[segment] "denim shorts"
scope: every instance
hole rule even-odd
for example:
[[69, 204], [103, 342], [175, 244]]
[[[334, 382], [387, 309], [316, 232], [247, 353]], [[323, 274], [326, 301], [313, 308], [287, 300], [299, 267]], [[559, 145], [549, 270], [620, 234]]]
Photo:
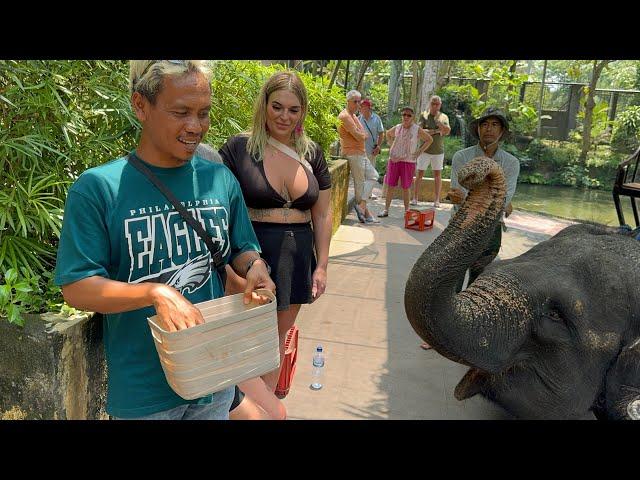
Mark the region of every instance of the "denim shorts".
[[235, 392], [235, 386], [232, 386], [213, 394], [212, 403], [206, 404], [184, 404], [174, 408], [145, 416], [134, 418], [124, 418], [111, 417], [116, 420], [229, 420], [229, 411]]

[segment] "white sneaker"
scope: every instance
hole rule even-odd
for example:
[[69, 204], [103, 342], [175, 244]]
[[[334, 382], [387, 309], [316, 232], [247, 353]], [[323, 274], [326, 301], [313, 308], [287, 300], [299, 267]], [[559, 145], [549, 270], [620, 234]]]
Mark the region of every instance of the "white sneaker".
[[379, 198], [374, 194], [373, 193], [370, 195], [370, 199], [372, 200], [376, 200]]
[[434, 202], [433, 207], [437, 209], [440, 208], [440, 203], [438, 202]]
[[416, 199], [412, 199], [410, 202], [410, 205], [418, 205], [418, 201]]

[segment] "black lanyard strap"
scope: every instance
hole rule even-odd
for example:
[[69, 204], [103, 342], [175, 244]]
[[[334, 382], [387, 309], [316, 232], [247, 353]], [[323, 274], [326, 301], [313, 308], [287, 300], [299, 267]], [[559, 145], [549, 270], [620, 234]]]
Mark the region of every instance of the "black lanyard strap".
[[[367, 123], [366, 119], [362, 115], [362, 119], [366, 127], [369, 131], [373, 140], [374, 140], [374, 143], [377, 147], [377, 139], [374, 135]], [[373, 119], [373, 116], [372, 117]]]
[[222, 283], [222, 288], [225, 289], [226, 279], [226, 272], [222, 254], [213, 242], [212, 238], [206, 232], [202, 226], [187, 210], [177, 199], [173, 194], [145, 164], [139, 159], [135, 153], [133, 153], [127, 156], [129, 163], [150, 180], [153, 184], [171, 203], [181, 216], [198, 234], [205, 243], [210, 253], [212, 264], [216, 270]]

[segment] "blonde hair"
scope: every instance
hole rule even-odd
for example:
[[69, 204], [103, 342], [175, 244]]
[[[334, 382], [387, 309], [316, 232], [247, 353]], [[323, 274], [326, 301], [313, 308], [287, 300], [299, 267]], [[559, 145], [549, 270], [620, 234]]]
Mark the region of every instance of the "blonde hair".
[[[247, 149], [250, 155], [260, 161], [262, 160], [269, 135], [266, 128], [267, 106], [270, 95], [276, 91], [287, 90], [295, 94], [301, 105], [301, 115], [299, 126], [302, 127], [308, 111], [308, 98], [306, 89], [303, 82], [295, 72], [287, 71], [282, 71], [274, 74], [264, 83], [259, 94], [254, 103], [253, 121], [251, 130], [245, 133], [249, 136], [247, 144]], [[317, 146], [307, 136], [303, 128], [299, 132], [297, 127], [293, 133], [295, 141], [294, 150], [305, 159], [314, 154]]]
[[131, 96], [134, 92], [138, 92], [144, 96], [153, 104], [154, 104], [162, 83], [162, 79], [166, 76], [171, 75], [182, 75], [194, 72], [201, 72], [210, 83], [212, 76], [212, 71], [208, 62], [203, 60], [131, 60], [130, 64], [129, 87]]

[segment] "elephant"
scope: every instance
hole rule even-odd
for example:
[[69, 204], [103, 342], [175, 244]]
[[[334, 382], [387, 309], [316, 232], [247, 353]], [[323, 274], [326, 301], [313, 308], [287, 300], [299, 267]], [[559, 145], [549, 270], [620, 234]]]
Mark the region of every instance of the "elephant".
[[506, 186], [501, 168], [490, 158], [478, 157], [462, 168], [458, 177], [461, 185], [469, 190], [469, 195], [443, 232], [428, 246], [415, 263], [406, 282], [404, 300], [406, 315], [415, 332], [440, 354], [453, 361], [470, 367], [454, 390], [455, 399], [464, 400], [477, 394], [499, 405], [517, 419], [579, 419], [594, 416], [598, 419], [629, 419], [631, 403], [637, 408], [640, 401], [640, 242], [616, 228], [590, 224], [571, 225], [518, 257], [491, 263], [466, 290], [456, 293], [456, 284], [486, 247], [504, 209]]

